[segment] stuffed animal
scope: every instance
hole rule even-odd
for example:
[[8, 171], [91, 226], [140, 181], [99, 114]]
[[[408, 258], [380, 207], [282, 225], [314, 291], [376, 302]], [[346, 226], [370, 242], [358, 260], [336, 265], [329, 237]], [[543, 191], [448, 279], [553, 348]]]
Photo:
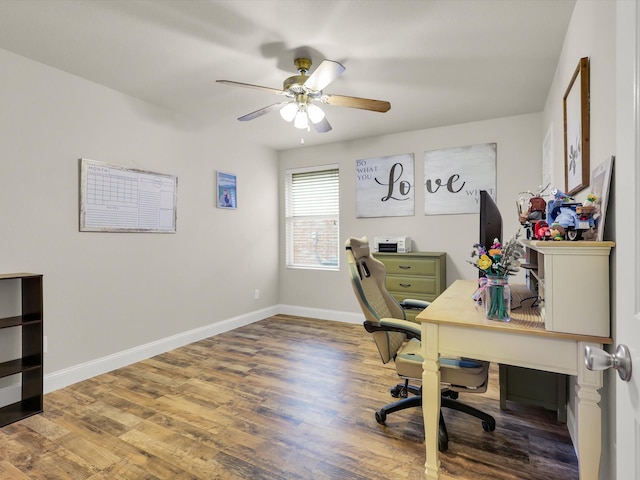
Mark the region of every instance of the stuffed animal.
[[540, 221], [535, 223], [534, 228], [534, 237], [539, 240], [546, 240], [550, 238], [550, 232], [549, 225], [544, 221]]
[[556, 223], [552, 224], [549, 230], [550, 235], [553, 240], [564, 240], [565, 238], [565, 228], [561, 225], [559, 223]]
[[555, 217], [558, 213], [559, 209], [565, 206], [572, 205], [575, 203], [573, 198], [558, 190], [554, 189], [552, 193], [555, 197], [547, 203], [547, 221], [554, 222]]
[[583, 232], [582, 237], [583, 240], [593, 241], [597, 241], [598, 233], [596, 228], [589, 228], [589, 229]]
[[591, 194], [588, 195], [586, 200], [583, 204], [583, 206], [595, 206], [597, 201], [597, 197], [596, 195], [591, 193]]

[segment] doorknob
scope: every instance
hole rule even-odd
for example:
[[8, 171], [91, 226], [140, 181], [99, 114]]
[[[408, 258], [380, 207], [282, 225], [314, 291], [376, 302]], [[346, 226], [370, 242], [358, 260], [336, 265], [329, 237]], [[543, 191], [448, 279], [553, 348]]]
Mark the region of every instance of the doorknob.
[[624, 381], [630, 381], [632, 370], [632, 365], [630, 353], [628, 347], [621, 343], [617, 348], [615, 353], [611, 354], [597, 347], [585, 346], [584, 351], [586, 368], [595, 371], [600, 371], [612, 368], [618, 371], [619, 377]]

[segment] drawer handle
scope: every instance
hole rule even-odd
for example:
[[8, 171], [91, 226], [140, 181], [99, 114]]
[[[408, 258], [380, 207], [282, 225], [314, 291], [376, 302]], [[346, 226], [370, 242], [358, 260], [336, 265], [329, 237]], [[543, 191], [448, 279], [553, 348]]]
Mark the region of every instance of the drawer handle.
[[398, 284], [402, 287], [407, 288], [411, 287], [411, 284], [402, 283]]
[[400, 270], [401, 269], [405, 269], [406, 270], [411, 269], [411, 266], [409, 266], [399, 265]]

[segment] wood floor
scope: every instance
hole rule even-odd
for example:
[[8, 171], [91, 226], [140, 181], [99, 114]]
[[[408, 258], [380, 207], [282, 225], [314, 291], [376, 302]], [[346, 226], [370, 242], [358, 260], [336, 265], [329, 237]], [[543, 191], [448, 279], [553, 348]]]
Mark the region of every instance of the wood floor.
[[[392, 400], [387, 389], [398, 380], [392, 367], [382, 365], [372, 340], [362, 326], [278, 315], [45, 395], [45, 412], [0, 429], [0, 476], [3, 480], [48, 479], [108, 480], [203, 479], [306, 479], [375, 480], [424, 478], [424, 434], [420, 408], [390, 414], [386, 426], [377, 425], [373, 411]], [[510, 411], [499, 410], [497, 368], [491, 369], [492, 385], [485, 395], [465, 395], [464, 400], [494, 415], [498, 425], [493, 433], [484, 432], [478, 420], [456, 412], [444, 411], [450, 438], [449, 450], [441, 455], [442, 467], [448, 478], [459, 480], [500, 479], [578, 479], [577, 461], [565, 426], [556, 422], [554, 412], [510, 403]]]

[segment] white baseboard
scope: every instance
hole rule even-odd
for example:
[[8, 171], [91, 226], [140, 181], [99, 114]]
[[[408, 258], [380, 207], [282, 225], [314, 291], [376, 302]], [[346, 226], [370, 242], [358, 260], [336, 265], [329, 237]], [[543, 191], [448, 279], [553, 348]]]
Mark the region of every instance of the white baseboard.
[[73, 384], [114, 370], [188, 344], [250, 324], [280, 313], [284, 314], [339, 321], [350, 323], [363, 323], [364, 315], [337, 311], [285, 305], [277, 305], [184, 332], [110, 355], [44, 375], [44, 393], [48, 393]]
[[354, 313], [331, 310], [306, 307], [289, 305], [279, 305], [279, 312], [277, 313], [320, 319], [338, 321], [348, 323], [361, 324], [365, 321], [363, 313]]
[[218, 322], [202, 327], [184, 332], [123, 351], [44, 375], [44, 393], [48, 393], [67, 386], [128, 365], [197, 341], [244, 326], [269, 317], [278, 313], [278, 308], [274, 306]]

